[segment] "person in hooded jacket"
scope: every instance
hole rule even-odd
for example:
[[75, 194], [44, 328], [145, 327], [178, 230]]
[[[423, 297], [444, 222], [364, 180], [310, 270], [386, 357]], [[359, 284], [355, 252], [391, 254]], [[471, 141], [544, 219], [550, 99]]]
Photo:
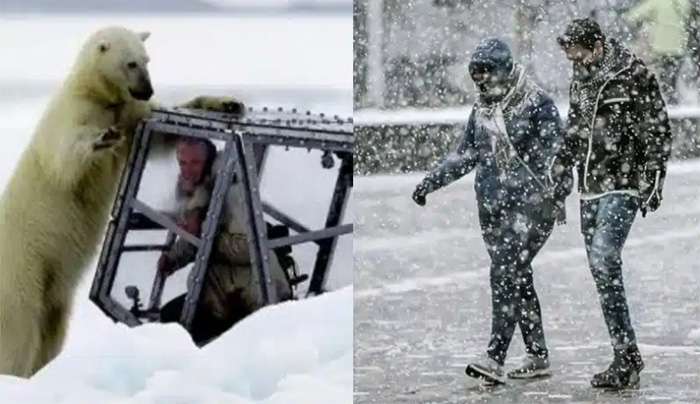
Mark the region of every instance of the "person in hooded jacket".
[[474, 106], [456, 150], [450, 154], [417, 185], [412, 198], [421, 206], [426, 204], [426, 195], [457, 180], [476, 168], [475, 187], [481, 231], [491, 260], [490, 281], [492, 292], [492, 324], [490, 341], [484, 357], [467, 367], [466, 374], [493, 383], [503, 381], [503, 365], [516, 326], [520, 327], [527, 353], [522, 365], [507, 374], [512, 378], [528, 378], [548, 373], [549, 362], [539, 301], [533, 283], [532, 261], [552, 233], [555, 222], [565, 220], [564, 202], [572, 187], [572, 172], [556, 162], [564, 141], [564, 134], [557, 109], [550, 97], [530, 79], [522, 67], [514, 63], [508, 45], [498, 39], [489, 39], [481, 42], [473, 53], [469, 66], [469, 72], [479, 91], [479, 98]]
[[638, 210], [644, 215], [660, 207], [667, 162], [671, 152], [671, 130], [665, 105], [657, 80], [644, 63], [614, 38], [606, 38], [597, 22], [591, 19], [575, 19], [568, 25], [564, 34], [556, 39], [573, 66], [573, 77], [570, 89], [567, 138], [561, 160], [565, 167], [576, 166], [581, 197], [581, 225], [590, 269], [596, 284], [604, 317], [613, 347], [613, 361], [606, 370], [594, 375], [591, 381], [592, 387], [609, 388], [624, 388], [638, 386], [639, 374], [644, 367], [629, 312], [622, 275], [622, 250]]

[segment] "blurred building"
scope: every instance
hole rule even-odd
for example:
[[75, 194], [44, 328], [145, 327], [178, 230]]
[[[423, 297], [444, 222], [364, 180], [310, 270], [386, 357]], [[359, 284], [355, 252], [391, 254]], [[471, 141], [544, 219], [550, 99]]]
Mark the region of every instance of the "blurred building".
[[621, 14], [637, 0], [540, 0], [522, 1], [500, 0], [355, 0], [355, 107], [447, 107], [471, 102], [474, 97], [471, 81], [468, 77], [466, 68], [471, 52], [482, 38], [500, 37], [510, 44], [518, 60], [529, 68], [539, 83], [556, 97], [566, 96], [570, 64], [564, 57], [555, 40], [570, 19], [591, 16], [595, 17], [607, 32], [629, 43], [635, 41], [631, 31], [624, 23]]

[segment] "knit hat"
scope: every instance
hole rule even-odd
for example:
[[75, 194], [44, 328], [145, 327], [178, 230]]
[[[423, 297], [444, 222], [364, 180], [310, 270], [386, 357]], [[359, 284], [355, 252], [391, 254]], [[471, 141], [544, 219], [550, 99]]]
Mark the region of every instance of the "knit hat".
[[507, 74], [513, 69], [513, 60], [511, 51], [507, 44], [501, 40], [496, 38], [490, 38], [482, 41], [473, 52], [469, 66], [470, 74], [478, 70], [488, 70], [497, 73], [502, 73]]
[[589, 17], [584, 19], [574, 19], [567, 27], [563, 35], [556, 38], [560, 46], [565, 48], [574, 45], [580, 45], [590, 50], [593, 49], [596, 41], [605, 41], [605, 37], [598, 23]]

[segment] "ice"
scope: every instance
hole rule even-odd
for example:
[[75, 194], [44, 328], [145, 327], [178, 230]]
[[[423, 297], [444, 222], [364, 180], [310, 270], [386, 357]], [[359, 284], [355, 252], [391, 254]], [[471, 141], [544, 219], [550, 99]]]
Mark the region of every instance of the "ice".
[[[0, 391], [5, 402], [73, 404], [104, 403], [136, 404], [175, 403], [202, 404], [226, 402], [243, 404], [260, 403], [350, 403], [352, 372], [352, 286], [309, 300], [288, 303], [258, 311], [202, 350], [195, 348], [185, 331], [178, 326], [148, 325], [133, 329], [111, 323], [93, 304], [80, 304], [74, 318], [68, 342], [62, 355], [30, 380], [0, 375]], [[78, 301], [87, 301], [88, 287], [85, 283], [78, 296]]]

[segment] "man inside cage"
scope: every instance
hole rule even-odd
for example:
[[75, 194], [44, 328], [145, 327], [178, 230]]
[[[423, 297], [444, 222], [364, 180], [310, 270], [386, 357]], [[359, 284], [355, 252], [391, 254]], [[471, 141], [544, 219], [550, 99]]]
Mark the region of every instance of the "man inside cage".
[[[248, 245], [246, 210], [243, 187], [235, 181], [227, 193], [218, 230], [209, 260], [209, 264], [192, 329], [192, 336], [195, 342], [204, 342], [224, 332], [231, 326], [263, 305], [260, 285], [252, 267]], [[211, 140], [192, 137], [179, 137], [176, 142], [176, 154], [179, 167], [179, 173], [175, 189], [176, 219], [179, 227], [198, 237], [207, 213], [218, 165], [224, 160]], [[197, 248], [182, 238], [178, 238], [167, 251], [163, 252], [158, 262], [158, 271], [167, 276], [193, 262], [197, 253]], [[269, 266], [273, 285], [281, 301], [292, 298], [292, 291], [276, 255], [271, 252]], [[186, 296], [186, 293], [164, 305], [161, 311], [161, 322], [175, 322], [180, 319]]]
[[622, 265], [622, 250], [638, 210], [644, 214], [657, 210], [660, 206], [667, 162], [671, 151], [671, 130], [665, 105], [657, 80], [641, 60], [614, 38], [607, 38], [596, 21], [589, 19], [575, 19], [567, 27], [565, 33], [556, 39], [573, 66], [566, 147], [561, 159], [565, 166], [576, 166], [581, 203], [581, 230], [584, 237], [589, 266], [595, 282], [613, 349], [613, 361], [606, 370], [593, 376], [591, 383], [594, 387], [615, 388], [635, 387], [639, 382], [639, 374], [644, 367], [630, 316], [623, 282]]

